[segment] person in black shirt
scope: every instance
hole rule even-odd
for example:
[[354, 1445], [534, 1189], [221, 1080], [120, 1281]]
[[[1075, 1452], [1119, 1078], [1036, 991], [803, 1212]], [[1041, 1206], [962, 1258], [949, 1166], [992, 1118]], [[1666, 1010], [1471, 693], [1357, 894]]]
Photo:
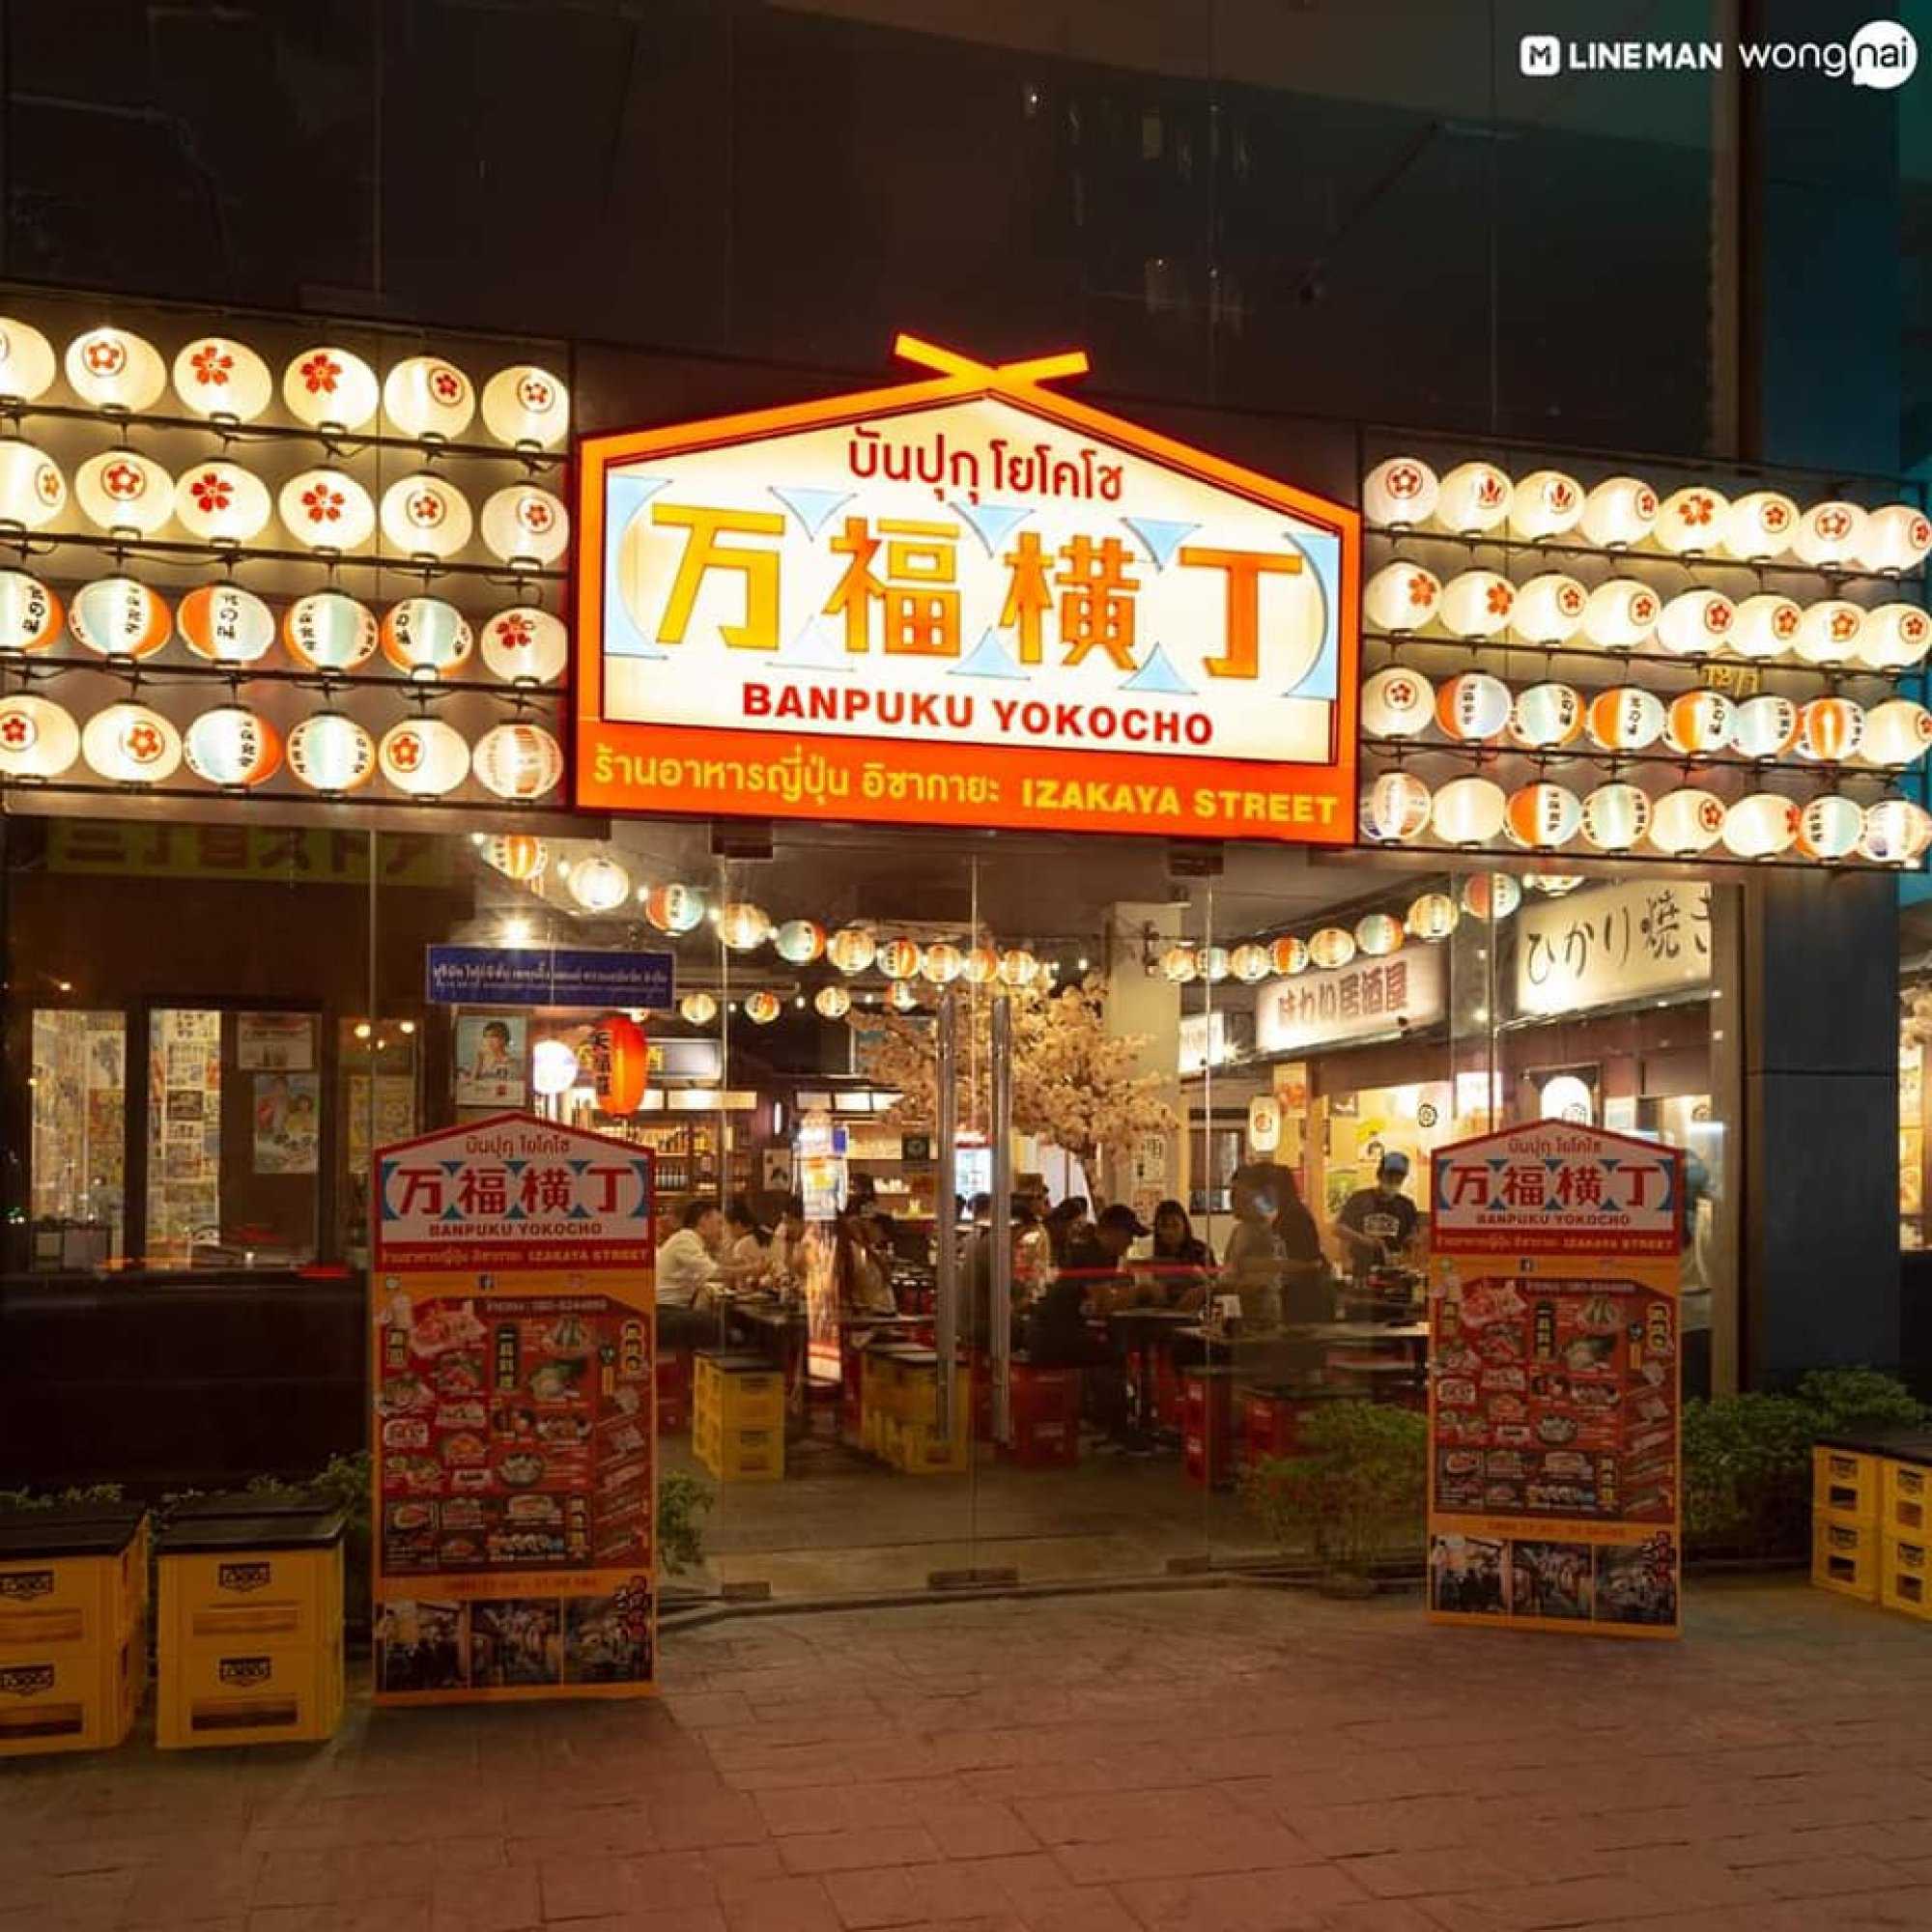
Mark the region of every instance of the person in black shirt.
[[1405, 1256], [1414, 1236], [1418, 1219], [1416, 1207], [1402, 1191], [1410, 1168], [1406, 1155], [1393, 1150], [1385, 1153], [1378, 1169], [1376, 1185], [1353, 1193], [1345, 1204], [1335, 1223], [1358, 1282], [1375, 1268], [1397, 1263]]

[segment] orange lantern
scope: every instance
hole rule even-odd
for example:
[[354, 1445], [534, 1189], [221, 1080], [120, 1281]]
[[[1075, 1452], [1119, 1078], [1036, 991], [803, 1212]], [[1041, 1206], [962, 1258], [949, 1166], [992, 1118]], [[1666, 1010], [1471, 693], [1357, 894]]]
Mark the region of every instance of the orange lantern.
[[625, 1015], [606, 1012], [594, 1024], [587, 1047], [598, 1109], [606, 1113], [623, 1115], [635, 1112], [641, 1103], [648, 1082], [648, 1043], [642, 1029]]

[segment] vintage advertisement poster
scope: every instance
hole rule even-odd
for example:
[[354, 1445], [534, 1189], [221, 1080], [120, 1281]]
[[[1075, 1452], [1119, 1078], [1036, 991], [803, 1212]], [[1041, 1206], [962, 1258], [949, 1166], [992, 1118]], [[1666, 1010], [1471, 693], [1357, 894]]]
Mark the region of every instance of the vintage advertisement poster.
[[1430, 1293], [1434, 1350], [1430, 1391], [1429, 1614], [1435, 1622], [1629, 1636], [1674, 1637], [1680, 1634], [1681, 1533], [1679, 1287], [1683, 1238], [1682, 1155], [1656, 1142], [1551, 1120], [1454, 1143], [1435, 1153]]
[[587, 437], [580, 447], [577, 805], [603, 811], [746, 814], [1344, 843], [1353, 839], [1359, 518], [1353, 508], [1241, 468], [1070, 399], [1059, 385], [1087, 368], [1079, 354], [992, 366], [901, 336], [899, 355], [939, 374], [899, 386], [665, 429]]
[[513, 1114], [378, 1149], [374, 1158], [375, 1260], [371, 1295], [374, 1485], [375, 1699], [393, 1704], [643, 1695], [655, 1690], [654, 1345], [651, 1154], [629, 1144]]

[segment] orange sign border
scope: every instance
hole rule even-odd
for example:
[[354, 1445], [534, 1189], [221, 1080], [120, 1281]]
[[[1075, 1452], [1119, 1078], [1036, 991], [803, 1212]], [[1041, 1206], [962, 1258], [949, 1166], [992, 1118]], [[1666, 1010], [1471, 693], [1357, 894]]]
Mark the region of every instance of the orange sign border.
[[[1347, 846], [1356, 843], [1361, 517], [1357, 509], [1269, 477], [1039, 386], [1046, 379], [1083, 373], [1088, 361], [1079, 352], [990, 366], [901, 334], [895, 353], [942, 372], [930, 379], [653, 429], [578, 435], [576, 444], [574, 805], [580, 810], [633, 815], [833, 818], [909, 825], [933, 824]], [[1332, 531], [1340, 540], [1337, 684], [1330, 760], [1319, 765], [1205, 756], [958, 744], [924, 746], [895, 738], [623, 723], [603, 717], [604, 483], [611, 465], [652, 454], [681, 454], [993, 396], [1023, 411]], [[770, 759], [789, 747], [845, 772], [886, 752], [907, 773], [966, 780], [1078, 779], [1095, 784], [1174, 786], [1186, 795], [1200, 788], [1329, 808], [1328, 823], [1304, 824], [1290, 810], [1282, 820], [1205, 822], [1184, 810], [1171, 816], [1118, 814], [1081, 805], [1043, 818], [1015, 801], [993, 806], [957, 796], [916, 803], [875, 798], [855, 809], [860, 786], [835, 808], [817, 798], [685, 786], [664, 797], [594, 777], [599, 750], [636, 753], [674, 747], [691, 756]]]

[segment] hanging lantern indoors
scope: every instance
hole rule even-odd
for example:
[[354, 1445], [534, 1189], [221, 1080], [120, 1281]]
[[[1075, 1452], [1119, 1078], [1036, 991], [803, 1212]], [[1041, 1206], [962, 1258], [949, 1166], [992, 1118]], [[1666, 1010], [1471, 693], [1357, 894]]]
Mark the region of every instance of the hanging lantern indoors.
[[266, 410], [273, 394], [273, 379], [266, 362], [253, 350], [234, 339], [203, 336], [190, 341], [176, 355], [171, 371], [174, 388], [183, 405], [193, 414], [217, 421], [242, 423], [250, 422]]
[[1739, 705], [1732, 724], [1731, 745], [1742, 755], [1752, 760], [1776, 759], [1792, 750], [1797, 741], [1800, 724], [1799, 708], [1791, 699], [1772, 693], [1748, 698]]
[[532, 1049], [531, 1064], [531, 1083], [535, 1092], [545, 1096], [554, 1097], [569, 1092], [581, 1083], [582, 1068], [577, 1053], [566, 1041], [554, 1037], [547, 1037], [536, 1042]]
[[1734, 500], [1724, 521], [1722, 546], [1727, 554], [1745, 561], [1761, 561], [1788, 552], [1799, 527], [1799, 509], [1791, 497], [1775, 491], [1754, 491]]
[[864, 927], [848, 926], [835, 933], [828, 942], [827, 955], [835, 968], [843, 974], [855, 975], [870, 969], [876, 957], [877, 943], [871, 931]]
[[1434, 514], [1436, 525], [1457, 534], [1471, 535], [1496, 527], [1508, 514], [1513, 486], [1507, 474], [1490, 463], [1475, 461], [1456, 466], [1442, 477]]
[[568, 633], [556, 615], [532, 606], [519, 606], [494, 614], [483, 627], [479, 643], [484, 664], [493, 674], [512, 684], [542, 685], [551, 683], [563, 673], [568, 660]]
[[530, 800], [548, 795], [561, 781], [565, 756], [556, 739], [547, 727], [524, 722], [511, 722], [493, 726], [479, 737], [471, 753], [471, 773], [486, 789], [504, 800]]
[[1932, 711], [1911, 699], [1894, 698], [1877, 704], [1864, 714], [1861, 752], [1865, 760], [1874, 765], [1893, 769], [1902, 768], [1921, 756], [1932, 744]]
[[60, 638], [65, 612], [59, 596], [40, 580], [23, 570], [0, 569], [0, 654], [32, 654], [46, 650]]
[[101, 530], [143, 537], [156, 533], [173, 514], [175, 484], [167, 470], [152, 459], [130, 449], [114, 449], [98, 454], [84, 462], [74, 473], [73, 495], [83, 514]]
[[321, 671], [352, 671], [372, 658], [380, 643], [380, 628], [372, 612], [348, 594], [333, 590], [310, 593], [297, 600], [283, 615], [283, 639], [292, 657], [306, 669]]
[[1346, 966], [1355, 957], [1356, 942], [1352, 933], [1340, 926], [1328, 926], [1317, 930], [1309, 940], [1309, 954], [1314, 967], [1330, 971]]
[[384, 542], [393, 551], [409, 557], [445, 560], [458, 554], [469, 542], [473, 526], [472, 511], [463, 493], [443, 478], [426, 471], [400, 478], [384, 492], [379, 517]]
[[688, 1024], [700, 1027], [708, 1025], [717, 1017], [718, 1002], [710, 992], [697, 991], [685, 994], [679, 1002], [679, 1013]]
[[0, 318], [0, 398], [12, 403], [31, 403], [43, 394], [53, 382], [57, 366], [54, 351], [46, 336], [31, 325], [11, 317]]
[[1863, 539], [1866, 517], [1861, 506], [1835, 499], [1808, 505], [1801, 515], [1792, 548], [1801, 561], [1815, 568], [1842, 568], [1851, 565]]
[[1378, 912], [1364, 916], [1356, 924], [1353, 935], [1355, 947], [1362, 955], [1374, 958], [1386, 956], [1400, 950], [1405, 940], [1404, 923], [1390, 915]]
[[1431, 789], [1420, 780], [1405, 772], [1384, 773], [1363, 787], [1359, 822], [1364, 837], [1377, 842], [1400, 842], [1417, 838], [1428, 826], [1431, 805]]
[[1609, 650], [1632, 650], [1640, 647], [1652, 637], [1661, 610], [1661, 598], [1650, 585], [1631, 578], [1612, 578], [1595, 586], [1586, 601], [1580, 629], [1591, 643]]
[[1505, 830], [1514, 842], [1534, 850], [1554, 850], [1566, 845], [1579, 830], [1581, 814], [1579, 800], [1568, 788], [1551, 782], [1535, 782], [1521, 786], [1509, 795], [1506, 805]]
[[1465, 777], [1453, 780], [1436, 789], [1432, 805], [1432, 827], [1439, 838], [1454, 845], [1482, 845], [1495, 838], [1501, 831], [1505, 820], [1505, 797], [1500, 787], [1487, 779]]
[[1862, 835], [1859, 849], [1867, 858], [1881, 864], [1915, 864], [1932, 843], [1932, 817], [1915, 802], [1900, 798], [1889, 798], [1876, 802], [1865, 810]]
[[81, 752], [88, 765], [99, 776], [117, 783], [147, 786], [161, 783], [179, 768], [183, 753], [181, 737], [175, 725], [161, 714], [139, 702], [124, 701], [108, 705], [88, 721], [81, 733]]
[[1728, 644], [1735, 624], [1736, 609], [1731, 600], [1717, 590], [1695, 587], [1669, 599], [1662, 607], [1657, 622], [1657, 639], [1667, 650], [1680, 655], [1701, 655], [1719, 652]]
[[1721, 838], [1725, 813], [1723, 801], [1708, 791], [1695, 788], [1678, 788], [1655, 800], [1648, 835], [1654, 848], [1672, 856], [1684, 856], [1707, 850]]
[[1903, 504], [1889, 504], [1868, 514], [1857, 550], [1857, 560], [1867, 570], [1886, 575], [1894, 575], [1917, 569], [1932, 549], [1932, 523], [1918, 507]]
[[1664, 739], [1670, 749], [1687, 756], [1705, 756], [1720, 752], [1730, 740], [1736, 708], [1730, 699], [1715, 690], [1697, 689], [1680, 694], [1666, 706]]
[[626, 1015], [608, 1011], [593, 1023], [586, 1046], [597, 1109], [609, 1115], [628, 1115], [639, 1108], [648, 1085], [648, 1041], [641, 1028]]
[[632, 887], [631, 878], [624, 867], [607, 856], [596, 854], [572, 866], [567, 876], [567, 888], [573, 899], [585, 911], [600, 915], [613, 912], [630, 900]]
[[384, 777], [398, 789], [417, 798], [441, 796], [455, 789], [469, 775], [470, 748], [460, 732], [439, 719], [421, 718], [403, 721], [387, 730], [378, 744], [378, 763]]
[[218, 545], [242, 545], [254, 539], [269, 524], [273, 507], [266, 483], [241, 465], [222, 460], [193, 464], [175, 484], [173, 509], [183, 526], [198, 539]]
[[841, 984], [830, 983], [819, 988], [813, 998], [813, 1009], [823, 1019], [836, 1020], [845, 1017], [851, 1007], [851, 995]]
[[1486, 743], [1499, 736], [1509, 722], [1512, 706], [1510, 691], [1499, 679], [1483, 672], [1463, 672], [1448, 680], [1436, 691], [1436, 722], [1447, 736], [1464, 743]]
[[673, 883], [651, 888], [642, 900], [646, 920], [654, 928], [673, 936], [679, 936], [695, 930], [703, 921], [706, 908], [705, 895], [699, 889]]
[[569, 428], [569, 389], [559, 379], [535, 364], [516, 364], [498, 371], [484, 384], [480, 405], [485, 426], [497, 440], [513, 447], [531, 450], [554, 448], [565, 441]]
[[1828, 862], [1849, 857], [1858, 847], [1864, 826], [1864, 810], [1852, 799], [1834, 794], [1824, 794], [1807, 801], [1800, 812], [1796, 848], [1805, 857]]
[[1509, 623], [1513, 635], [1526, 643], [1548, 645], [1567, 642], [1579, 627], [1587, 602], [1587, 589], [1578, 580], [1561, 572], [1547, 572], [1534, 577], [1517, 588]]
[[469, 660], [474, 640], [469, 624], [453, 606], [437, 597], [411, 597], [400, 600], [387, 611], [379, 629], [384, 657], [415, 681], [431, 681], [457, 672]]
[[69, 627], [77, 641], [104, 658], [139, 660], [153, 655], [164, 647], [172, 631], [172, 615], [165, 601], [156, 592], [132, 578], [111, 577], [94, 581], [74, 592], [69, 613]]
[[789, 964], [804, 965], [816, 961], [824, 952], [826, 941], [825, 929], [810, 920], [790, 920], [778, 926], [773, 936], [774, 947], [779, 956]]
[[1586, 494], [1577, 479], [1556, 469], [1533, 471], [1517, 482], [1510, 500], [1509, 519], [1511, 531], [1516, 537], [1534, 542], [1560, 536], [1575, 528], [1582, 515]]
[[1520, 882], [1513, 874], [1487, 872], [1464, 878], [1461, 891], [1461, 905], [1463, 914], [1485, 923], [1497, 923], [1511, 917], [1520, 906], [1522, 895]]
[[1197, 949], [1195, 959], [1197, 976], [1212, 985], [1226, 980], [1231, 971], [1231, 961], [1228, 950], [1220, 946], [1208, 945]]
[[1744, 859], [1769, 859], [1789, 850], [1798, 838], [1801, 810], [1793, 800], [1778, 794], [1759, 793], [1741, 798], [1726, 810], [1721, 837], [1726, 849]]
[[1023, 947], [1006, 951], [1001, 957], [998, 976], [1002, 983], [1014, 987], [1029, 985], [1038, 977], [1039, 967], [1036, 956]]
[[1398, 561], [1378, 570], [1363, 588], [1363, 609], [1372, 628], [1401, 635], [1423, 628], [1435, 616], [1443, 587], [1434, 573], [1414, 563]]
[[915, 941], [897, 936], [877, 949], [876, 962], [880, 971], [890, 980], [902, 980], [912, 978], [919, 971], [920, 950]]
[[1309, 950], [1305, 942], [1293, 935], [1280, 935], [1271, 941], [1269, 947], [1270, 965], [1275, 974], [1282, 977], [1295, 977], [1306, 971], [1310, 963]]
[[355, 551], [368, 542], [376, 527], [376, 509], [361, 485], [344, 471], [324, 467], [300, 471], [282, 486], [276, 499], [279, 518], [294, 540], [304, 547], [328, 553]]
[[722, 905], [718, 922], [718, 934], [721, 945], [733, 952], [750, 952], [763, 945], [771, 937], [772, 923], [764, 909], [750, 901], [727, 901]]
[[977, 945], [968, 951], [965, 960], [965, 978], [971, 985], [983, 985], [991, 983], [998, 978], [999, 954], [992, 947]]
[[1474, 569], [1461, 572], [1449, 580], [1442, 589], [1439, 611], [1442, 624], [1453, 635], [1466, 639], [1498, 636], [1509, 624], [1516, 590], [1507, 579], [1492, 571]]
[[470, 422], [476, 405], [470, 379], [445, 359], [429, 355], [415, 355], [397, 363], [383, 383], [383, 412], [393, 428], [404, 437], [439, 441], [460, 438]]
[[1369, 523], [1406, 529], [1425, 523], [1434, 515], [1441, 489], [1435, 471], [1419, 458], [1405, 455], [1388, 458], [1370, 471], [1363, 484], [1363, 511]]
[[1419, 895], [1407, 908], [1405, 923], [1408, 935], [1416, 941], [1434, 943], [1446, 939], [1454, 932], [1459, 917], [1455, 900], [1445, 894], [1437, 892]]
[[1267, 949], [1254, 942], [1245, 942], [1231, 950], [1230, 966], [1234, 978], [1244, 984], [1257, 984], [1268, 977], [1270, 968]]
[[1664, 705], [1653, 693], [1639, 687], [1616, 687], [1597, 693], [1589, 701], [1586, 712], [1586, 726], [1590, 740], [1602, 750], [1614, 753], [1634, 753], [1646, 749], [1662, 736], [1665, 723]]
[[1250, 1150], [1261, 1154], [1272, 1153], [1279, 1146], [1282, 1128], [1281, 1106], [1272, 1094], [1254, 1095], [1249, 1101], [1247, 1133]]
[[488, 837], [479, 849], [486, 863], [504, 876], [518, 883], [528, 883], [541, 877], [547, 868], [549, 861], [549, 848], [541, 838], [525, 834], [504, 834]]
[[59, 515], [68, 502], [68, 487], [61, 469], [43, 452], [29, 443], [12, 438], [0, 440], [0, 523], [31, 529], [43, 528]]
[[1822, 696], [1801, 706], [1796, 750], [1799, 757], [1817, 763], [1840, 764], [1857, 754], [1863, 737], [1864, 716], [1861, 707], [1848, 699]]
[[1880, 669], [1908, 669], [1922, 662], [1932, 641], [1932, 618], [1921, 607], [1901, 603], [1889, 603], [1866, 610], [1861, 629], [1858, 646], [1859, 661]]
[[919, 1009], [921, 1003], [921, 994], [916, 984], [909, 980], [895, 980], [887, 987], [885, 997], [887, 1005], [897, 1012], [908, 1013]]
[[1704, 485], [1692, 485], [1675, 491], [1661, 503], [1650, 535], [1659, 548], [1673, 555], [1700, 555], [1719, 548], [1731, 506], [1727, 496]]
[[81, 400], [92, 407], [119, 413], [143, 412], [151, 408], [166, 387], [167, 370], [157, 351], [142, 337], [121, 328], [103, 327], [79, 334], [69, 344], [64, 360], [68, 383]]
[[569, 516], [559, 497], [536, 485], [517, 484], [500, 489], [485, 500], [480, 525], [484, 545], [499, 559], [515, 565], [542, 567], [561, 558], [569, 544]]
[[1428, 679], [1405, 667], [1389, 667], [1376, 672], [1363, 685], [1361, 702], [1362, 726], [1372, 737], [1411, 738], [1426, 730], [1435, 714], [1435, 691]]
[[1847, 664], [1861, 655], [1864, 613], [1861, 607], [1844, 600], [1830, 599], [1806, 607], [1797, 633], [1795, 647], [1797, 656], [1807, 664], [1826, 667]]
[[381, 394], [376, 377], [368, 363], [353, 353], [331, 345], [319, 345], [299, 352], [286, 366], [281, 384], [284, 403], [291, 414], [307, 427], [328, 431], [358, 431], [375, 415]]
[[222, 787], [253, 788], [269, 781], [283, 764], [282, 735], [268, 720], [241, 705], [226, 705], [203, 713], [190, 724], [183, 739], [186, 764], [197, 777]]
[[303, 784], [324, 794], [336, 795], [355, 790], [368, 781], [376, 768], [376, 744], [366, 728], [340, 712], [326, 711], [312, 715], [295, 726], [287, 740], [287, 759], [292, 774]]
[[1579, 692], [1565, 683], [1548, 682], [1527, 687], [1514, 698], [1509, 726], [1511, 737], [1518, 745], [1532, 751], [1548, 752], [1569, 746], [1581, 736], [1584, 726], [1584, 705]]
[[1649, 795], [1633, 783], [1617, 781], [1599, 786], [1582, 800], [1581, 826], [1585, 839], [1598, 850], [1619, 853], [1633, 848], [1643, 838], [1652, 818], [1652, 805]]
[[1587, 496], [1581, 520], [1582, 532], [1587, 542], [1601, 549], [1623, 550], [1641, 542], [1653, 529], [1660, 507], [1655, 491], [1645, 480], [1621, 474], [1598, 483]]
[[1803, 608], [1787, 596], [1767, 592], [1748, 597], [1736, 604], [1729, 639], [1729, 648], [1745, 658], [1762, 661], [1782, 655], [1794, 649], [1804, 615]]
[[80, 751], [80, 731], [71, 714], [60, 704], [26, 694], [0, 696], [0, 773], [11, 779], [51, 780], [71, 767]]
[[923, 948], [921, 959], [921, 973], [927, 981], [936, 985], [948, 985], [958, 978], [963, 968], [963, 959], [958, 948], [948, 943], [940, 942]]

